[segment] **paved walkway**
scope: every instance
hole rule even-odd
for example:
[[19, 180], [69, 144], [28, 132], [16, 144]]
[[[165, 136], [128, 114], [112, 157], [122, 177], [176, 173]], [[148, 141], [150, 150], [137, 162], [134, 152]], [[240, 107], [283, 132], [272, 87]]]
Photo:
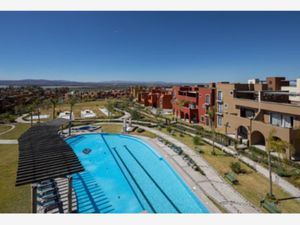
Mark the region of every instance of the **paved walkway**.
[[6, 140], [0, 139], [0, 144], [18, 144], [18, 140]]
[[15, 125], [13, 124], [4, 124], [7, 125], [11, 126], [11, 128], [7, 130], [0, 133], [0, 135], [2, 135], [11, 131], [14, 129], [15, 129]]
[[[31, 123], [31, 122], [29, 119], [28, 121], [23, 119], [25, 117], [29, 115], [28, 113], [26, 114], [24, 114], [17, 118], [16, 121], [18, 123]], [[33, 121], [34, 124], [36, 121]]]
[[176, 171], [180, 176], [186, 183], [194, 193], [197, 196], [210, 212], [215, 213], [219, 213], [221, 212], [215, 205], [207, 196], [200, 186], [199, 187], [198, 182], [199, 182], [206, 178], [200, 173], [195, 171], [177, 154], [170, 148], [162, 143], [156, 139], [140, 136], [134, 135], [142, 139], [158, 151], [164, 158]]
[[[172, 154], [169, 151], [168, 156], [173, 158], [185, 171], [189, 169], [188, 173], [195, 182], [196, 182], [198, 187], [208, 196], [220, 205], [226, 210], [231, 213], [258, 213], [259, 211], [248, 201], [241, 195], [218, 174], [200, 155], [181, 142], [174, 138], [155, 129], [138, 125], [142, 128], [156, 134], [161, 137], [169, 141], [182, 148], [184, 152], [190, 156], [206, 175], [207, 176], [199, 176], [200, 173], [196, 173], [191, 169], [185, 167], [185, 162], [180, 156]], [[163, 149], [167, 151], [165, 147]]]

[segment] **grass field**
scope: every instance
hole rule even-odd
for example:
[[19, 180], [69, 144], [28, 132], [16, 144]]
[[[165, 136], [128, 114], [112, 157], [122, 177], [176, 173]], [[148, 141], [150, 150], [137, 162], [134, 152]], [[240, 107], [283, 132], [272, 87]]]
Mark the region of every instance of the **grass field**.
[[7, 133], [0, 135], [0, 139], [18, 139], [21, 135], [23, 133], [28, 129], [30, 128], [30, 124], [16, 124], [16, 127], [11, 131]]
[[122, 125], [118, 124], [101, 124], [101, 128], [102, 132], [111, 133], [121, 133], [122, 131]]
[[3, 124], [1, 124], [0, 127], [0, 133], [4, 132], [10, 129], [11, 127], [11, 126]]
[[[82, 110], [88, 109], [93, 111], [97, 116], [97, 118], [107, 118], [107, 116], [100, 111], [99, 108], [104, 108], [107, 103], [107, 101], [105, 100], [98, 100], [100, 101], [81, 102], [77, 103], [73, 106], [73, 110], [75, 118], [76, 119], [81, 119], [80, 114]], [[66, 111], [70, 111], [70, 105], [66, 103], [62, 104], [61, 104], [56, 107], [56, 111], [57, 115], [61, 112]], [[50, 119], [52, 119], [52, 108], [50, 105], [49, 107], [41, 109], [41, 114], [46, 114], [50, 116]], [[122, 116], [122, 113], [115, 111], [113, 113], [114, 116]]]
[[[101, 127], [102, 132], [113, 133], [121, 133], [122, 131], [122, 125], [118, 124], [101, 124], [102, 129]], [[135, 130], [134, 132], [130, 132], [131, 135], [136, 135], [143, 136], [151, 138], [155, 138], [156, 136], [156, 135], [148, 131], [145, 131], [140, 133]]]
[[16, 175], [18, 155], [18, 145], [0, 145], [0, 205], [0, 213], [30, 213], [30, 186], [28, 185], [23, 186], [15, 187]]
[[[248, 172], [245, 174], [236, 175], [239, 181], [239, 185], [233, 185], [234, 188], [253, 204], [264, 212], [267, 212], [262, 208], [260, 206], [260, 200], [265, 196], [268, 191], [268, 179], [254, 171], [254, 170], [245, 164], [241, 162], [242, 167]], [[200, 146], [203, 152], [201, 156], [208, 161], [208, 162], [219, 174], [224, 175], [224, 173], [230, 171], [230, 164], [237, 161], [237, 159], [221, 151], [216, 148], [216, 155], [211, 154], [212, 150], [212, 146], [204, 143]], [[300, 213], [300, 202], [293, 200], [289, 200], [287, 201], [283, 201], [279, 203], [278, 207], [282, 212], [289, 213]], [[193, 149], [195, 149], [195, 145], [193, 143], [193, 138], [188, 135], [181, 136], [176, 132], [174, 137], [188, 146]], [[283, 198], [290, 197], [290, 195], [286, 193], [278, 186], [274, 184], [273, 189], [275, 196], [279, 199]], [[170, 135], [165, 128], [160, 131]]]

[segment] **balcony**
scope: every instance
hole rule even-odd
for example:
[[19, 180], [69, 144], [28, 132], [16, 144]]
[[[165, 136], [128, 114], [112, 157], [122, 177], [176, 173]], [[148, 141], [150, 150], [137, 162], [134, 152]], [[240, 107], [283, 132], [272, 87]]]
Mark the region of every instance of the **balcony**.
[[247, 99], [238, 98], [234, 98], [235, 104], [237, 105], [251, 108], [258, 109], [260, 108], [262, 110], [270, 111], [282, 113], [294, 115], [300, 115], [300, 106], [298, 105], [286, 103], [270, 102], [264, 101], [258, 102], [257, 100]]
[[221, 104], [223, 103], [223, 99], [217, 99], [217, 102]]

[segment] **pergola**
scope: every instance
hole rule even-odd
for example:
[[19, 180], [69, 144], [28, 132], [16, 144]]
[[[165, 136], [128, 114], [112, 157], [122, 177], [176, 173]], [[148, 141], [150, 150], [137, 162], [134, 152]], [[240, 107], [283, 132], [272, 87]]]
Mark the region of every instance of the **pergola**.
[[72, 174], [84, 171], [84, 169], [73, 150], [58, 133], [60, 127], [69, 121], [65, 119], [57, 119], [50, 122], [36, 124], [26, 131], [19, 139], [19, 155], [17, 175], [16, 182], [16, 186], [28, 184], [32, 184], [32, 212], [36, 212], [37, 205], [36, 200], [37, 189], [35, 184], [41, 181], [55, 178], [68, 176], [68, 186], [69, 212], [71, 212], [72, 206], [72, 183], [71, 176]]

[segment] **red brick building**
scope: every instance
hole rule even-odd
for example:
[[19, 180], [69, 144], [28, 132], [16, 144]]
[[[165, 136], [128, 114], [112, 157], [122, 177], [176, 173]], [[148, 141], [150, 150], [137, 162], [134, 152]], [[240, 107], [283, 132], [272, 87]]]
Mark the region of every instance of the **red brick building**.
[[171, 104], [172, 98], [172, 93], [166, 90], [161, 88], [156, 87], [148, 90], [145, 90], [139, 93], [138, 96], [138, 101], [141, 105], [142, 104], [147, 107], [148, 106], [155, 108], [168, 109], [172, 109], [172, 102]]
[[177, 86], [173, 87], [173, 114], [178, 118], [183, 119], [191, 123], [200, 123], [204, 125], [209, 125], [208, 114], [208, 109], [214, 107], [215, 91], [215, 84], [213, 83], [207, 86]]

